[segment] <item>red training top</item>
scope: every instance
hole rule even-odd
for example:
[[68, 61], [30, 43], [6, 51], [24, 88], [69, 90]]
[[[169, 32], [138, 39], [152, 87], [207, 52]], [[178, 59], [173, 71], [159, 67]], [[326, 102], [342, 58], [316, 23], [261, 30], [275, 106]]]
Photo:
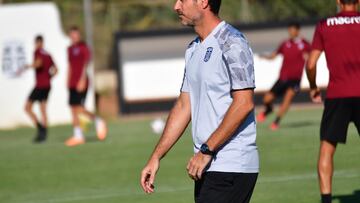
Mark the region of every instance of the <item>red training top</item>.
[[360, 12], [342, 12], [337, 15], [318, 22], [314, 36], [312, 47], [317, 50], [324, 51], [326, 56], [327, 64], [330, 74], [330, 79], [327, 91], [327, 98], [337, 98], [360, 97]]
[[69, 66], [70, 70], [69, 71], [71, 72], [70, 77], [70, 81], [69, 88], [71, 89], [75, 89], [83, 73], [83, 71], [86, 71], [86, 67], [90, 61], [91, 55], [90, 51], [86, 44], [83, 42], [82, 42], [75, 44], [71, 45], [68, 49], [68, 57], [70, 68]]
[[36, 83], [35, 87], [38, 88], [49, 88], [51, 87], [50, 80], [51, 79], [50, 70], [51, 67], [54, 66], [54, 63], [51, 56], [43, 49], [36, 49], [34, 53], [34, 62], [36, 59], [40, 59], [42, 61], [42, 65], [41, 67], [36, 69]]
[[305, 53], [309, 53], [311, 49], [311, 44], [304, 39], [300, 38], [294, 40], [290, 39], [283, 42], [280, 46], [277, 51], [278, 54], [282, 54], [283, 56], [283, 61], [280, 73], [280, 80], [301, 80], [305, 63], [304, 55]]

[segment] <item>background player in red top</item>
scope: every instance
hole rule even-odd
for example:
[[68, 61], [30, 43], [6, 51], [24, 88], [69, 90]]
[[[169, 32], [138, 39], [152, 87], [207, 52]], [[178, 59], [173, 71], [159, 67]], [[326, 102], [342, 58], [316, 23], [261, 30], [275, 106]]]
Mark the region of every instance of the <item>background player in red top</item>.
[[[39, 35], [35, 39], [35, 44], [34, 61], [32, 65], [28, 65], [24, 68], [35, 68], [36, 83], [35, 87], [32, 91], [27, 101], [25, 106], [25, 110], [30, 117], [33, 122], [37, 127], [37, 134], [33, 142], [41, 142], [46, 140], [47, 134], [47, 118], [46, 109], [47, 101], [51, 86], [50, 81], [52, 76], [53, 76], [57, 73], [57, 69], [53, 61], [51, 56], [43, 49], [43, 37]], [[41, 119], [38, 119], [34, 112], [32, 111], [32, 107], [35, 101], [40, 103]]]
[[275, 121], [271, 124], [270, 128], [273, 130], [278, 130], [280, 121], [287, 111], [291, 103], [294, 96], [299, 92], [300, 88], [300, 84], [306, 59], [310, 50], [310, 44], [303, 38], [299, 37], [300, 31], [300, 23], [294, 22], [289, 24], [288, 29], [289, 34], [290, 38], [283, 42], [276, 51], [275, 51], [270, 55], [261, 57], [266, 59], [271, 60], [275, 59], [279, 54], [283, 55], [283, 61], [280, 73], [280, 77], [270, 91], [265, 94], [263, 101], [265, 107], [264, 111], [258, 114], [257, 119], [258, 122], [264, 122], [266, 118], [269, 114], [273, 112], [273, 102], [276, 98], [284, 95], [283, 101], [277, 114]]
[[81, 39], [80, 30], [75, 26], [70, 29], [69, 34], [72, 43], [68, 50], [69, 69], [68, 74], [68, 85], [70, 97], [69, 98], [69, 105], [70, 105], [72, 114], [74, 131], [73, 132], [73, 136], [67, 140], [65, 144], [68, 146], [74, 146], [79, 145], [85, 143], [85, 139], [81, 128], [80, 127], [79, 115], [83, 114], [89, 117], [90, 119], [95, 121], [95, 125], [97, 133], [99, 140], [104, 140], [106, 136], [107, 130], [105, 122], [100, 118], [96, 116], [92, 113], [85, 109], [84, 105], [89, 84], [89, 81], [87, 73], [87, 68], [89, 63], [91, 59], [91, 54], [89, 49], [85, 43]]
[[330, 80], [328, 86], [321, 126], [321, 138], [320, 153], [318, 163], [318, 170], [322, 203], [330, 203], [332, 199], [332, 189], [333, 159], [337, 143], [346, 143], [347, 130], [350, 122], [354, 122], [360, 135], [360, 13], [358, 12], [359, 4], [359, 0], [336, 0], [342, 11], [334, 17], [330, 17], [322, 21], [317, 25], [312, 45], [313, 49], [310, 55], [307, 66], [307, 74], [311, 89], [310, 96], [314, 102], [321, 102], [321, 95], [316, 83], [316, 63], [324, 50], [330, 75]]

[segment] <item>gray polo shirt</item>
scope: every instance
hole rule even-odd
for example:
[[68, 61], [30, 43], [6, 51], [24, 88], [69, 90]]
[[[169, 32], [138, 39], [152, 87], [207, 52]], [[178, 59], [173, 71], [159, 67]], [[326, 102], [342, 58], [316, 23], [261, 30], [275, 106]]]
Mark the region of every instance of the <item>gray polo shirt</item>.
[[[230, 25], [223, 21], [218, 25], [206, 39], [201, 42], [198, 37], [190, 44], [186, 52], [185, 61], [186, 64], [184, 77], [181, 92], [189, 92], [191, 103], [192, 133], [195, 154], [199, 151], [200, 146], [207, 141], [213, 132], [218, 128], [231, 104], [233, 100], [231, 93], [232, 90], [255, 89], [255, 84], [253, 54], [248, 42], [242, 33]], [[229, 141], [221, 147], [217, 154], [214, 158], [207, 171], [229, 172], [250, 173], [255, 173], [259, 171], [259, 161], [256, 143], [256, 125], [254, 112], [252, 112], [238, 128]]]

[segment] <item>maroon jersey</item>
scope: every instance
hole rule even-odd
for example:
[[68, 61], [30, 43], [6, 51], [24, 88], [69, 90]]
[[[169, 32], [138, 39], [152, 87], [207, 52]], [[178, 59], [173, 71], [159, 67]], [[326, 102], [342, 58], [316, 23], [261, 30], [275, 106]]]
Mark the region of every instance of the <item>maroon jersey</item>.
[[342, 12], [337, 15], [323, 20], [317, 25], [312, 45], [313, 49], [324, 51], [330, 75], [330, 79], [327, 91], [327, 98], [337, 98], [360, 97], [360, 12]]
[[305, 63], [304, 55], [305, 53], [309, 53], [311, 49], [311, 44], [304, 39], [300, 38], [294, 40], [290, 39], [286, 41], [281, 44], [277, 51], [278, 54], [282, 54], [283, 56], [283, 61], [280, 73], [280, 80], [301, 80]]
[[81, 42], [76, 44], [72, 45], [68, 48], [68, 58], [70, 67], [70, 73], [71, 71], [70, 78], [70, 83], [69, 85], [70, 89], [75, 89], [82, 75], [86, 68], [86, 67], [90, 60], [90, 51], [86, 44], [83, 42]]
[[43, 49], [36, 49], [34, 53], [34, 61], [38, 59], [40, 59], [42, 62], [42, 66], [36, 69], [36, 88], [49, 88], [51, 87], [50, 80], [51, 79], [50, 70], [51, 67], [54, 66], [54, 63], [51, 56]]

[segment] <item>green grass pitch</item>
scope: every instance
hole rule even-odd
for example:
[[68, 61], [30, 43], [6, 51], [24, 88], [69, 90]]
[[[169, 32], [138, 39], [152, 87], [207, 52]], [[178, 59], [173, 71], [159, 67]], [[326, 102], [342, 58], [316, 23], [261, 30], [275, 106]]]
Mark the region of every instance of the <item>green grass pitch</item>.
[[[189, 130], [163, 161], [156, 182], [156, 193], [152, 195], [144, 195], [139, 186], [139, 176], [140, 172], [159, 137], [151, 132], [149, 119], [133, 121], [115, 121], [109, 123], [109, 137], [104, 143], [96, 141], [93, 129], [86, 133], [88, 140], [87, 144], [76, 148], [66, 148], [63, 143], [72, 131], [70, 126], [58, 126], [50, 129], [50, 137], [47, 143], [39, 145], [32, 144], [31, 140], [35, 130], [30, 128], [21, 128], [9, 131], [0, 131], [0, 203], [7, 203], [154, 203], [186, 203], [193, 202], [193, 184], [186, 174], [185, 167], [192, 153], [192, 145]], [[319, 128], [322, 109], [301, 109], [291, 111], [285, 118], [279, 131], [275, 132], [268, 131], [269, 121], [264, 124], [258, 124], [258, 143], [261, 160], [261, 172], [253, 196], [252, 203], [319, 203], [319, 197], [316, 172], [316, 165], [319, 141]], [[336, 156], [336, 171], [334, 177], [334, 203], [360, 203], [360, 139], [355, 128], [352, 124], [349, 129], [348, 144], [339, 146]]]

